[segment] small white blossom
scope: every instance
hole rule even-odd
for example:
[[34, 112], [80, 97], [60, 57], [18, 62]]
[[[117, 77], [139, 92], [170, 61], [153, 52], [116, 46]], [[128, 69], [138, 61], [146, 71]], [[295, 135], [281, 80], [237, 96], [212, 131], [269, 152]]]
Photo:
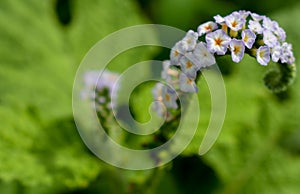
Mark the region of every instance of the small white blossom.
[[233, 12], [233, 13], [229, 15], [224, 18], [226, 23], [229, 28], [235, 31], [238, 31], [242, 29], [246, 21], [245, 18], [241, 17], [243, 16], [237, 12]]
[[240, 10], [238, 13], [240, 14], [242, 18], [246, 19], [249, 15], [251, 12], [249, 11], [244, 10]]
[[163, 89], [164, 85], [161, 83], [156, 83], [153, 89], [152, 90], [152, 94], [155, 100], [157, 100], [162, 101]]
[[154, 111], [157, 112], [158, 115], [162, 117], [163, 116], [164, 116], [166, 112], [166, 108], [162, 101], [163, 100], [162, 98], [164, 85], [161, 83], [156, 83], [156, 85], [154, 86], [152, 90], [152, 94], [155, 100], [153, 108]]
[[210, 33], [206, 35], [206, 39], [208, 50], [212, 53], [216, 53], [219, 55], [224, 55], [226, 52], [231, 39], [223, 30], [217, 30], [215, 31]]
[[163, 117], [166, 115], [167, 111], [165, 106], [162, 101], [159, 101], [157, 100], [153, 102], [152, 110], [156, 112], [158, 116]]
[[170, 58], [171, 64], [175, 65], [179, 65], [179, 61], [181, 57], [185, 54], [185, 50], [184, 52], [182, 41], [178, 41], [180, 42], [177, 42], [173, 48], [171, 50], [170, 54]]
[[252, 18], [254, 21], [258, 21], [258, 22], [264, 19], [266, 17], [255, 13], [252, 13], [250, 14]]
[[197, 74], [198, 67], [192, 62], [193, 57], [192, 53], [188, 53], [180, 59], [180, 63], [182, 72], [184, 72], [188, 77], [195, 78]]
[[261, 65], [265, 66], [269, 63], [270, 59], [270, 48], [267, 46], [260, 46], [257, 50], [257, 57], [256, 55], [257, 60]]
[[269, 30], [264, 30], [263, 33], [263, 40], [265, 44], [271, 48], [275, 46], [276, 44], [277, 46], [278, 41], [277, 37]]
[[[153, 89], [152, 88], [152, 93], [155, 100], [162, 102], [167, 108], [172, 108], [176, 109], [177, 107], [177, 102], [176, 104], [177, 96], [177, 95], [175, 91], [168, 86], [161, 83], [157, 83]], [[158, 106], [157, 108], [159, 108]]]
[[292, 51], [292, 45], [288, 43], [284, 42], [282, 45], [282, 54], [280, 58], [280, 59], [282, 63], [286, 63], [290, 64], [294, 63], [295, 59], [295, 58]]
[[101, 71], [91, 70], [92, 71], [87, 71], [84, 76], [84, 81], [86, 85], [87, 86], [93, 89], [96, 87], [96, 88], [100, 90], [100, 89], [107, 88], [111, 90], [113, 89], [113, 87], [119, 76], [119, 75], [108, 70]]
[[194, 58], [195, 56], [195, 63], [198, 67], [198, 69], [207, 67], [212, 65], [216, 63], [215, 57], [209, 52], [205, 43], [203, 42], [199, 42], [196, 46], [195, 50], [193, 52]]
[[220, 16], [221, 15], [217, 15], [212, 18], [214, 18], [216, 23], [220, 24], [224, 24], [225, 22], [225, 21], [224, 17]]
[[230, 48], [231, 52], [232, 60], [237, 63], [241, 61], [244, 55], [245, 47], [244, 42], [242, 40], [232, 39], [230, 43]]
[[271, 53], [272, 61], [277, 62], [278, 62], [282, 54], [282, 50], [281, 45], [277, 44], [274, 48], [273, 46]]
[[191, 78], [187, 76], [183, 73], [181, 73], [179, 77], [179, 81], [180, 89], [182, 92], [193, 93], [197, 93], [198, 91], [198, 89], [195, 83], [194, 79]]
[[198, 33], [195, 32], [191, 30], [189, 30], [186, 35], [182, 40], [182, 46], [185, 52], [186, 51], [191, 51], [195, 48], [198, 38]]
[[242, 39], [244, 42], [246, 47], [250, 49], [251, 49], [255, 41], [256, 37], [255, 33], [248, 29], [244, 30], [242, 32]]
[[265, 17], [264, 16], [263, 23], [263, 27], [268, 30], [273, 31], [275, 31], [279, 26], [277, 22], [270, 19], [271, 18]]
[[163, 89], [163, 94], [162, 96], [163, 102], [167, 108], [171, 108], [176, 109], [178, 106], [176, 101], [177, 99], [177, 95], [175, 91], [169, 87], [167, 86], [166, 85]]
[[163, 69], [161, 73], [161, 77], [168, 83], [170, 84], [174, 84], [176, 83], [176, 79], [178, 79], [179, 73], [177, 70], [173, 69], [171, 69], [171, 65], [172, 66], [170, 61], [169, 60], [165, 60], [164, 62], [163, 60]]
[[285, 41], [286, 37], [286, 33], [285, 32], [282, 28], [278, 26], [273, 32], [277, 37], [280, 41]]
[[260, 34], [264, 33], [263, 32], [263, 29], [260, 23], [257, 21], [250, 20], [249, 23], [248, 28], [255, 33]]
[[199, 27], [197, 29], [199, 36], [203, 36], [201, 35], [211, 32], [216, 29], [218, 28], [217, 24], [213, 22], [209, 21], [210, 22], [207, 22], [203, 24], [199, 25]]
[[[118, 77], [119, 79], [119, 74], [111, 72], [112, 71], [106, 70], [101, 71], [95, 70], [91, 70], [84, 73], [84, 81], [85, 87], [82, 91], [81, 93], [81, 97], [85, 99], [87, 98], [92, 100], [96, 100], [97, 104], [99, 105], [109, 101], [111, 102], [108, 108], [112, 108], [117, 97], [117, 93], [119, 89], [119, 85], [117, 83]], [[108, 96], [102, 95], [104, 96], [99, 96], [98, 92], [102, 92], [106, 90], [108, 90]]]

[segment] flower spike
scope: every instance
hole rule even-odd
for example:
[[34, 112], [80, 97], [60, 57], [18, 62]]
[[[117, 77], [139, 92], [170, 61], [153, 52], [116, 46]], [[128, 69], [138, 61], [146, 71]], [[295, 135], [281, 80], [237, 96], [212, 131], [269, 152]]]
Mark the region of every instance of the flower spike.
[[[296, 76], [296, 71], [295, 58], [292, 51], [292, 44], [285, 42], [286, 34], [276, 21], [271, 20], [269, 17], [243, 10], [241, 11], [236, 11], [226, 16], [217, 15], [213, 17], [215, 21], [209, 21], [199, 25], [196, 32], [189, 30], [183, 38], [175, 44], [170, 53], [170, 61], [164, 63], [164, 68], [162, 74], [163, 78], [167, 83], [172, 85], [178, 94], [178, 98], [185, 93], [197, 93], [198, 89], [196, 83], [200, 75], [199, 71], [216, 63], [216, 57], [223, 55], [227, 55], [231, 54], [232, 61], [236, 63], [241, 61], [245, 53], [256, 58], [259, 65], [267, 66], [271, 60], [278, 64], [278, 68], [270, 70], [265, 74], [264, 81], [266, 86], [275, 93], [281, 92], [287, 89], [293, 82]], [[167, 109], [175, 109], [175, 99], [177, 99], [173, 93], [168, 93], [166, 89], [164, 100], [162, 100], [166, 105]], [[171, 65], [176, 67], [170, 70]]]

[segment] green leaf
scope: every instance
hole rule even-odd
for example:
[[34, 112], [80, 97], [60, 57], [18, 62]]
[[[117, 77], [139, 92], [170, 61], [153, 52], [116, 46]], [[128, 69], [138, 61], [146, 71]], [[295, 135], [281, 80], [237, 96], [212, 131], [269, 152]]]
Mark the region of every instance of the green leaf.
[[[69, 25], [63, 26], [59, 21], [55, 11], [55, 1], [49, 0], [42, 1], [34, 0], [23, 1], [19, 0], [14, 1], [4, 0], [0, 2], [0, 40], [1, 44], [0, 53], [0, 121], [1, 125], [0, 136], [0, 181], [9, 182], [16, 181], [21, 189], [18, 193], [54, 193], [62, 190], [87, 187], [98, 175], [101, 171], [101, 161], [90, 154], [80, 138], [72, 119], [72, 86], [77, 67], [87, 51], [100, 39], [113, 32], [124, 27], [144, 23], [145, 19], [139, 15], [137, 7], [133, 1], [120, 1], [116, 0], [108, 1], [95, 0], [87, 1], [72, 0], [70, 12], [72, 16]], [[151, 54], [153, 49], [138, 50], [128, 51], [129, 55], [123, 55], [111, 63], [112, 68], [120, 71], [140, 60], [147, 58]]]

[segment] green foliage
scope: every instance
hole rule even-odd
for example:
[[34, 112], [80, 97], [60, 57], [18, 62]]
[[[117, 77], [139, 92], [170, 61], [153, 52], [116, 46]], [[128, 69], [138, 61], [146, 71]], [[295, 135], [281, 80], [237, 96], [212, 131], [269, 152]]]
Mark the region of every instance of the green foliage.
[[[70, 1], [69, 14], [71, 14], [67, 26], [59, 21], [55, 11], [55, 1], [51, 0], [40, 1], [36, 0], [20, 1], [1, 0], [0, 5], [0, 40], [1, 44], [0, 51], [0, 121], [1, 125], [0, 136], [0, 193], [56, 193], [67, 189], [84, 188], [101, 173], [101, 161], [89, 153], [79, 136], [72, 118], [72, 86], [77, 66], [91, 46], [110, 33], [127, 26], [145, 23], [143, 17], [139, 16], [136, 5], [131, 1], [120, 1], [116, 0], [108, 1], [93, 0], [87, 1]], [[133, 64], [149, 55], [149, 48], [142, 51], [131, 51], [129, 56], [122, 56], [111, 65], [123, 63], [119, 66], [123, 67]]]
[[[260, 66], [255, 60], [247, 56], [240, 64], [226, 64], [226, 59], [218, 65], [227, 73], [224, 77], [227, 95], [227, 109], [226, 118], [221, 134], [213, 148], [204, 157], [194, 157], [197, 153], [210, 119], [211, 103], [209, 89], [204, 79], [200, 78], [198, 95], [201, 111], [201, 115], [197, 133], [192, 142], [182, 154], [181, 158], [175, 160], [174, 164], [162, 169], [143, 171], [129, 171], [113, 168], [103, 164], [88, 151], [80, 138], [73, 122], [71, 105], [72, 85], [77, 65], [91, 46], [106, 35], [124, 27], [145, 22], [140, 12], [132, 1], [111, 0], [107, 1], [95, 0], [83, 1], [77, 0], [71, 1], [69, 23], [61, 25], [54, 8], [54, 1], [48, 0], [41, 1], [35, 0], [1, 0], [0, 5], [0, 120], [1, 125], [0, 136], [0, 193], [42, 193], [46, 194], [68, 192], [78, 188], [80, 193], [129, 193], [135, 191], [147, 193], [199, 193], [238, 194], [299, 193], [300, 161], [299, 149], [300, 129], [299, 117], [300, 113], [300, 83], [297, 79], [287, 92], [276, 94], [270, 93], [263, 83], [263, 75], [269, 67]], [[154, 2], [155, 8], [152, 12], [156, 21], [195, 29], [201, 21], [210, 20], [212, 15], [228, 13], [239, 6], [238, 4], [216, 1], [199, 1], [197, 5], [194, 0], [184, 1], [167, 1]], [[280, 10], [271, 15], [287, 32], [287, 40], [293, 44], [296, 60], [300, 55], [299, 48], [300, 4], [292, 8]], [[150, 116], [148, 110], [151, 100], [151, 88], [153, 83], [148, 83], [136, 89], [131, 98], [131, 110], [139, 122], [149, 121]], [[133, 49], [113, 60], [110, 65], [111, 69], [121, 72], [128, 66], [148, 57], [154, 48], [141, 51]], [[148, 138], [139, 138], [127, 135], [124, 144], [136, 148]], [[173, 11], [168, 12], [171, 4]]]

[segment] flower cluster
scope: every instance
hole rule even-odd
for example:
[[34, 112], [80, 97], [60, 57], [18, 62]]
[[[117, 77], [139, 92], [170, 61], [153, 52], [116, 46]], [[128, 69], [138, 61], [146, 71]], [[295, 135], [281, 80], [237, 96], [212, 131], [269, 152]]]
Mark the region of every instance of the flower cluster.
[[[224, 17], [218, 15], [214, 17], [214, 21], [209, 21], [199, 26], [196, 32], [189, 30], [183, 39], [177, 42], [170, 52], [170, 60], [164, 61], [163, 63], [162, 78], [166, 81], [167, 85], [157, 84], [152, 91], [155, 99], [165, 105], [165, 109], [157, 106], [156, 110], [161, 115], [169, 112], [163, 112], [169, 109], [174, 109], [178, 107], [176, 101], [181, 93], [196, 93], [198, 89], [195, 82], [199, 70], [206, 68], [216, 63], [215, 56], [230, 54], [233, 62], [239, 63], [246, 53], [256, 58], [257, 62], [265, 67], [271, 60], [279, 64], [294, 65], [295, 58], [294, 58], [291, 44], [285, 42], [286, 34], [284, 30], [279, 26], [277, 22], [272, 20], [266, 16], [260, 15], [246, 11], [236, 11]], [[176, 90], [170, 89], [170, 86]]]
[[89, 99], [93, 102], [95, 102], [95, 107], [97, 112], [101, 114], [102, 114], [104, 110], [109, 110], [112, 108], [113, 104], [112, 104], [116, 98], [116, 91], [118, 90], [118, 86], [119, 85], [115, 84], [118, 78], [119, 78], [119, 74], [114, 73], [107, 70], [101, 71], [91, 70], [86, 72], [85, 71], [84, 80], [84, 85], [85, 85], [84, 89], [81, 93], [81, 97], [85, 99]]

